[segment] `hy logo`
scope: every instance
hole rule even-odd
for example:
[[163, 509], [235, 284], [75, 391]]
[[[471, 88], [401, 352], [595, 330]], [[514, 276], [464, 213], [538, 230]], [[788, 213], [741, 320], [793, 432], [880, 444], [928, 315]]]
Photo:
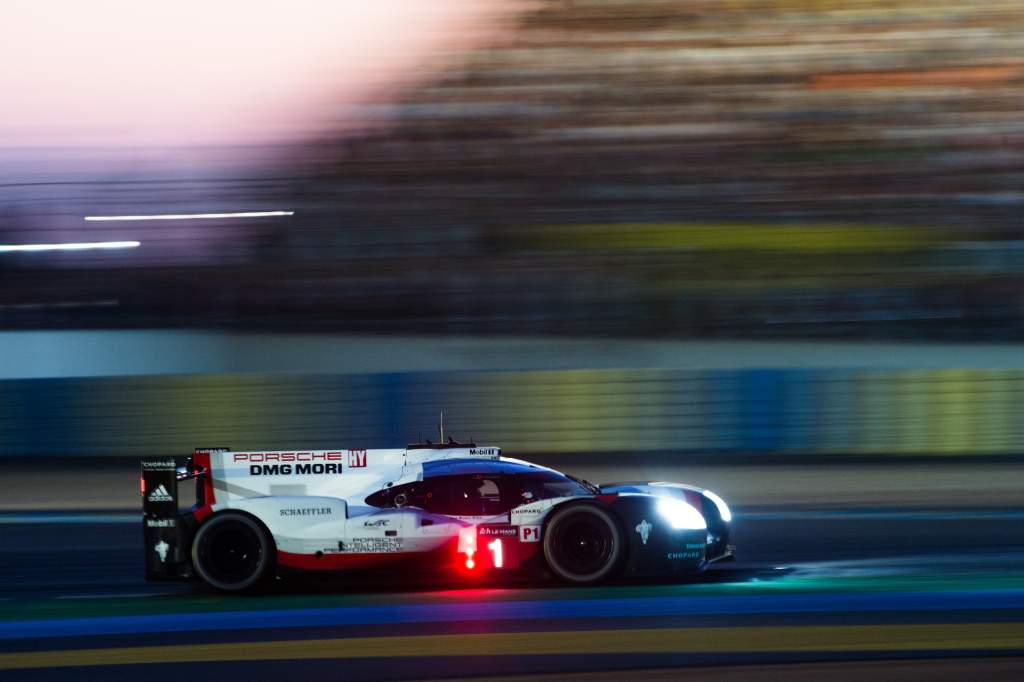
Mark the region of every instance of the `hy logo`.
[[167, 553], [171, 546], [162, 540], [154, 546], [154, 550], [158, 553], [161, 563], [163, 563], [166, 561]]
[[651, 531], [654, 526], [644, 519], [635, 528], [636, 532], [640, 535], [643, 544], [646, 545]]
[[151, 502], [172, 502], [173, 499], [166, 489], [164, 485], [160, 484], [148, 494], [147, 500]]

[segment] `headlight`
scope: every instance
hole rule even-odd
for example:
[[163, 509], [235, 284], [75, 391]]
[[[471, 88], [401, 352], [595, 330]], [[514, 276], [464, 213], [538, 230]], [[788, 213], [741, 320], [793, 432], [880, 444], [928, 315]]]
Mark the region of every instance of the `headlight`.
[[706, 529], [706, 521], [699, 511], [683, 500], [667, 497], [659, 498], [657, 510], [669, 523], [675, 529], [682, 529], [697, 530]]
[[704, 490], [703, 495], [713, 502], [717, 508], [722, 521], [729, 522], [732, 520], [732, 515], [730, 510], [726, 503], [716, 494], [708, 490]]

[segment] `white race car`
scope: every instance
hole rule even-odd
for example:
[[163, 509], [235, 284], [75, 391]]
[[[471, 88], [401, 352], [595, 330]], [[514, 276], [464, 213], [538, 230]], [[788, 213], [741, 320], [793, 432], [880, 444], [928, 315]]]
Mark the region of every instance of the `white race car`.
[[[589, 584], [624, 576], [664, 577], [701, 571], [709, 563], [733, 557], [729, 542], [731, 514], [726, 502], [710, 491], [678, 483], [631, 483], [597, 486], [539, 465], [501, 456], [500, 448], [450, 442], [417, 444], [403, 449], [233, 452], [225, 448], [197, 449], [187, 461], [165, 458], [142, 460], [142, 485], [147, 579], [195, 579], [224, 591], [248, 591], [289, 572], [335, 572], [361, 569], [414, 568], [418, 575], [435, 568], [466, 577], [504, 573], [551, 574], [568, 583]], [[196, 504], [187, 510], [179, 509], [178, 483], [195, 478]]]

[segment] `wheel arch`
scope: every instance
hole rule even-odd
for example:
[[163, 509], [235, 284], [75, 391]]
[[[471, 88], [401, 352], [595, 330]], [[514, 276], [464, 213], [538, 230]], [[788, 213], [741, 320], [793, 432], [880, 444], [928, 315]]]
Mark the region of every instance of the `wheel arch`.
[[588, 498], [584, 497], [565, 500], [551, 507], [544, 516], [542, 523], [542, 533], [546, 533], [548, 526], [557, 513], [568, 507], [583, 506], [597, 507], [609, 513], [618, 525], [621, 532], [625, 530], [623, 519], [613, 506], [594, 498]]
[[254, 521], [266, 532], [267, 536], [273, 544], [273, 548], [276, 553], [276, 541], [273, 534], [268, 525], [260, 516], [247, 509], [234, 507], [227, 507], [216, 511], [208, 515], [197, 524], [192, 534], [191, 545], [202, 528], [210, 523], [215, 519], [222, 518], [226, 515], [233, 514], [248, 517]]
[[200, 536], [203, 529], [207, 527], [216, 520], [229, 516], [239, 516], [249, 519], [262, 529], [267, 541], [267, 563], [263, 577], [272, 578], [278, 576], [277, 543], [273, 533], [265, 522], [257, 515], [248, 510], [230, 507], [215, 511], [203, 519], [195, 528], [190, 539], [188, 556], [195, 576], [201, 575], [196, 565], [196, 543]]
[[[621, 551], [615, 562], [614, 567], [607, 576], [601, 578], [599, 582], [620, 576], [628, 563], [631, 552], [630, 538], [621, 514], [617, 512], [613, 505], [595, 498], [578, 498], [564, 501], [552, 507], [545, 516], [542, 523], [542, 533], [541, 537], [542, 549], [546, 545], [550, 523], [567, 509], [586, 507], [598, 509], [607, 514], [615, 525], [621, 541]], [[546, 551], [541, 551], [545, 565], [550, 572], [558, 574], [550, 565]]]

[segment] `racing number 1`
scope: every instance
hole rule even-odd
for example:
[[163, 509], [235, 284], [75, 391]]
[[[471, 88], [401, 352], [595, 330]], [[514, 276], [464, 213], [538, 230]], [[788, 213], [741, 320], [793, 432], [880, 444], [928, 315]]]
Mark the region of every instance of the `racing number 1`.
[[487, 545], [487, 549], [491, 550], [493, 558], [493, 566], [496, 568], [502, 568], [503, 564], [503, 552], [501, 539], [497, 538]]

